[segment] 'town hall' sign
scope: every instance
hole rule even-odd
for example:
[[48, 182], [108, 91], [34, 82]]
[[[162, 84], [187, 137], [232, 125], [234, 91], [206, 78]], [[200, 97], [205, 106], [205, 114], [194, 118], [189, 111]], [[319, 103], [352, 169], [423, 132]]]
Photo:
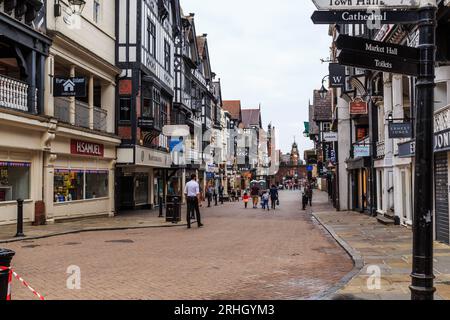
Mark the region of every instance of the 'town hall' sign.
[[316, 7], [320, 10], [337, 10], [366, 9], [371, 7], [390, 8], [415, 8], [419, 7], [419, 0], [312, 0]]

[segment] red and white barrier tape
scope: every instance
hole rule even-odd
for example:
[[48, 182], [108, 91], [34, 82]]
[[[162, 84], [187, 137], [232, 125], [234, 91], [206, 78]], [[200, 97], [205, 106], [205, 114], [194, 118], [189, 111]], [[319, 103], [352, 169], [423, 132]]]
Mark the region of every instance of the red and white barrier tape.
[[23, 279], [11, 268], [0, 266], [0, 270], [4, 271], [9, 270], [8, 285], [8, 289], [7, 300], [11, 300], [11, 289], [12, 277], [14, 274], [14, 277], [18, 280], [26, 287], [35, 295], [41, 300], [44, 300], [44, 297], [35, 290]]

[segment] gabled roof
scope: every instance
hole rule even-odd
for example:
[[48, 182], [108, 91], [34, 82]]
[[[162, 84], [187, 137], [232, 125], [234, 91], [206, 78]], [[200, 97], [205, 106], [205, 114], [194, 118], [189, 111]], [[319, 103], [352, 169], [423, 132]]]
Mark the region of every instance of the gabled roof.
[[260, 109], [243, 109], [242, 112], [242, 122], [244, 126], [244, 128], [248, 129], [249, 128], [255, 127], [255, 126], [259, 128], [261, 127], [261, 113]]
[[197, 40], [196, 38], [197, 43], [198, 51], [200, 58], [203, 62], [203, 64], [204, 70], [200, 70], [204, 73], [204, 75], [207, 80], [211, 80], [212, 78], [212, 72], [209, 53], [207, 41], [207, 34], [203, 34], [202, 36], [197, 36]]
[[242, 116], [241, 101], [239, 100], [224, 100], [223, 103], [223, 108], [224, 110], [229, 112], [231, 117], [231, 119], [240, 121], [242, 120]]

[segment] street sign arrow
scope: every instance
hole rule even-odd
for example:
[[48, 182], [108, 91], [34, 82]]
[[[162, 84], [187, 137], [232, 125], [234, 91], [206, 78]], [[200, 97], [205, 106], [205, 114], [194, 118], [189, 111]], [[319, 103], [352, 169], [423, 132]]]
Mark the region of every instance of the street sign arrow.
[[370, 54], [374, 53], [376, 54], [403, 59], [409, 60], [419, 61], [420, 57], [419, 49], [411, 47], [399, 45], [383, 42], [365, 39], [366, 38], [347, 36], [349, 35], [339, 35], [336, 41], [336, 45], [337, 49], [349, 50], [358, 51], [362, 54]]
[[419, 63], [410, 61], [396, 57], [383, 55], [372, 53], [369, 54], [365, 52], [360, 51], [342, 50], [338, 56], [338, 62], [342, 65], [366, 69], [386, 72], [414, 76], [419, 76]]
[[312, 0], [318, 10], [362, 10], [372, 8], [386, 9], [391, 8], [418, 8], [420, 0]]
[[314, 24], [364, 24], [368, 22], [387, 24], [409, 24], [416, 23], [419, 19], [419, 13], [415, 10], [400, 11], [384, 10], [372, 10], [370, 9], [366, 11], [362, 10], [350, 10], [328, 11], [315, 11], [311, 18]]

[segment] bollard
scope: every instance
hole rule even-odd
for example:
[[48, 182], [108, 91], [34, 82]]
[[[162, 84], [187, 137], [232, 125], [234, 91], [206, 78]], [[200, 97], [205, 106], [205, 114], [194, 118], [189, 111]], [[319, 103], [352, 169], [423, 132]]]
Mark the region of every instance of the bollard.
[[174, 197], [173, 200], [174, 211], [174, 215], [172, 223], [176, 224], [180, 221], [181, 215], [179, 204], [179, 200], [178, 197]]
[[162, 218], [163, 216], [163, 199], [160, 195], [159, 200], [159, 218]]
[[[0, 270], [0, 301], [7, 300], [9, 295], [10, 295], [9, 286], [9, 277], [10, 271], [8, 270]], [[3, 267], [10, 267], [12, 258], [15, 254], [15, 252], [11, 250], [7, 249], [1, 249], [0, 247], [0, 266]]]
[[23, 208], [24, 200], [20, 199], [18, 199], [17, 202], [18, 206], [17, 215], [17, 232], [15, 236], [16, 237], [25, 237], [24, 233], [23, 232]]

